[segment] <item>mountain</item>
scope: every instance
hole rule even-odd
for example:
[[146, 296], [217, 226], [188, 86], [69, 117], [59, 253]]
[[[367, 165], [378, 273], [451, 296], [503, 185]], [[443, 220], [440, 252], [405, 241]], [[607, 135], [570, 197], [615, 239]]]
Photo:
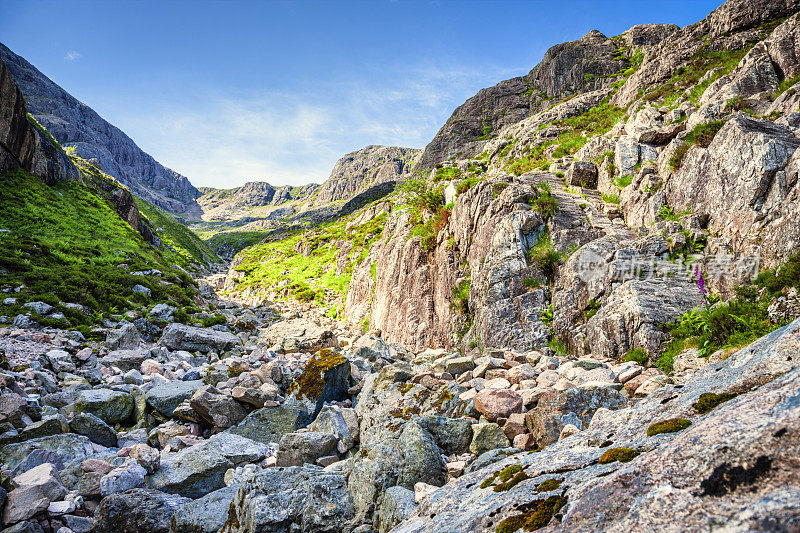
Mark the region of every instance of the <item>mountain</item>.
[[73, 97], [48, 78], [27, 61], [0, 43], [0, 57], [16, 80], [26, 101], [28, 110], [55, 138], [64, 147], [75, 150], [76, 155], [94, 164], [104, 172], [116, 178], [139, 196], [160, 207], [186, 218], [199, 218], [200, 210], [195, 200], [200, 194], [187, 178], [163, 166], [143, 151], [123, 132], [103, 119], [93, 110]]
[[412, 171], [421, 152], [416, 149], [370, 145], [357, 151], [347, 154], [338, 160], [327, 179], [320, 187], [311, 205], [318, 206], [339, 201], [345, 201], [372, 186], [389, 181], [395, 181]]

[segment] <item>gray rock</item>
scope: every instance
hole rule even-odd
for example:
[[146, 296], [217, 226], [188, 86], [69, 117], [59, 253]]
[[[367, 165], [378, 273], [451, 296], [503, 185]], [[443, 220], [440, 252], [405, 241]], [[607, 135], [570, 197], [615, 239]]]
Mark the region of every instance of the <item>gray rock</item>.
[[144, 349], [128, 349], [124, 350], [113, 350], [99, 360], [104, 366], [117, 367], [123, 371], [127, 371], [133, 369], [139, 369], [143, 361], [149, 357], [149, 352]]
[[0, 463], [7, 469], [17, 474], [21, 473], [44, 463], [53, 463], [59, 471], [74, 461], [81, 461], [93, 455], [93, 446], [87, 437], [71, 434], [64, 434], [42, 437], [15, 444], [8, 444], [0, 447]]
[[208, 328], [199, 328], [177, 323], [171, 323], [164, 331], [159, 344], [173, 350], [199, 351], [205, 353], [212, 351], [223, 352], [241, 344], [241, 339], [232, 333], [219, 331]]
[[296, 345], [296, 350], [306, 352], [313, 352], [325, 348], [338, 348], [338, 341], [333, 332], [321, 327], [308, 319], [296, 319], [278, 322], [259, 332], [259, 343], [267, 345], [273, 345], [284, 339], [292, 339]]
[[46, 315], [50, 313], [56, 309], [54, 307], [44, 302], [38, 301], [28, 302], [22, 305], [23, 306], [40, 315]]
[[290, 433], [283, 436], [280, 441], [277, 453], [277, 466], [302, 466], [307, 463], [313, 465], [318, 458], [328, 455], [336, 449], [337, 440], [335, 436], [330, 434], [312, 432]]
[[282, 404], [277, 406], [265, 407], [252, 412], [242, 421], [236, 425], [226, 430], [226, 432], [242, 436], [265, 444], [278, 443], [285, 434], [291, 433], [302, 427], [301, 422], [305, 417], [305, 412], [295, 406], [288, 404]]
[[164, 303], [159, 303], [154, 306], [150, 311], [148, 317], [152, 320], [160, 322], [172, 322], [176, 308]]
[[388, 533], [394, 527], [409, 517], [417, 507], [414, 491], [408, 489], [400, 486], [394, 486], [385, 491], [382, 504], [378, 516], [378, 533]]
[[503, 431], [497, 424], [489, 422], [473, 424], [473, 439], [470, 445], [470, 451], [476, 455], [480, 455], [490, 450], [509, 447], [511, 444]]
[[565, 426], [572, 424], [580, 430], [588, 426], [595, 412], [601, 408], [615, 410], [624, 407], [628, 401], [618, 391], [608, 388], [586, 389], [581, 388], [547, 392], [540, 399], [536, 407], [527, 413], [525, 417], [526, 425], [536, 440], [538, 449], [543, 447], [559, 440], [560, 435]]
[[247, 412], [243, 406], [231, 397], [221, 393], [218, 389], [210, 385], [206, 385], [195, 391], [192, 395], [190, 401], [190, 406], [200, 417], [203, 421], [216, 427], [224, 429], [237, 424], [243, 420], [246, 416]]
[[69, 425], [71, 432], [87, 436], [91, 441], [107, 447], [117, 447], [117, 434], [115, 430], [98, 417], [88, 412], [76, 414], [70, 421]]
[[473, 437], [473, 433], [472, 424], [466, 419], [442, 417], [429, 415], [420, 418], [418, 422], [434, 439], [437, 445], [445, 455], [458, 455], [467, 452], [472, 441]]
[[124, 493], [113, 494], [103, 499], [95, 512], [93, 531], [97, 533], [168, 533], [170, 529], [170, 521], [173, 514], [190, 499], [181, 496], [163, 493], [155, 490], [136, 488]]
[[358, 438], [358, 419], [354, 412], [350, 418], [351, 422], [349, 425], [345, 418], [342, 407], [337, 406], [325, 406], [320, 412], [316, 419], [310, 424], [309, 429], [314, 432], [330, 434], [340, 441], [348, 449], [354, 445]]
[[170, 493], [177, 493], [193, 498], [199, 498], [224, 486], [224, 475], [227, 470], [238, 464], [258, 461], [264, 458], [268, 452], [267, 446], [237, 435], [222, 432], [201, 443], [183, 450], [173, 455], [162, 457], [160, 468], [147, 480], [148, 487]]
[[135, 461], [128, 461], [123, 465], [110, 471], [100, 479], [100, 493], [103, 497], [127, 491], [134, 488], [140, 487], [144, 482], [147, 471]]
[[3, 515], [3, 524], [13, 524], [30, 518], [47, 509], [51, 502], [59, 500], [65, 495], [67, 491], [55, 466], [46, 462], [13, 478], [15, 489], [8, 493], [6, 506]]
[[137, 348], [141, 340], [141, 338], [138, 331], [134, 325], [129, 323], [125, 323], [118, 328], [109, 330], [106, 339], [106, 346], [111, 350], [128, 350]]
[[77, 368], [72, 360], [72, 356], [66, 351], [58, 349], [54, 349], [49, 351], [45, 354], [51, 365], [55, 373], [66, 372], [74, 372]]
[[569, 167], [566, 173], [566, 181], [569, 185], [574, 186], [593, 188], [597, 187], [597, 180], [598, 174], [596, 165], [592, 162], [578, 161], [574, 161]]
[[196, 500], [187, 502], [175, 511], [171, 518], [170, 533], [216, 533], [222, 529], [228, 518], [228, 512], [234, 497], [240, 486], [238, 483], [212, 492]]
[[171, 417], [176, 407], [182, 402], [191, 398], [193, 393], [203, 386], [203, 382], [199, 380], [193, 380], [191, 381], [170, 381], [154, 387], [146, 393], [146, 401], [149, 406], [166, 416]]
[[68, 433], [69, 429], [66, 419], [63, 415], [57, 415], [49, 416], [44, 418], [40, 421], [30, 424], [21, 431], [19, 436], [20, 440], [25, 440], [47, 436]]
[[125, 421], [129, 419], [133, 413], [134, 403], [132, 396], [128, 393], [109, 389], [93, 389], [79, 392], [78, 396], [75, 402], [75, 413], [78, 414], [86, 412], [96, 416], [108, 424], [112, 424]]
[[338, 532], [349, 531], [355, 510], [343, 475], [323, 471], [318, 467], [289, 467], [265, 469], [258, 473], [239, 488], [230, 507], [230, 525], [228, 529], [231, 533], [242, 533], [254, 531], [269, 531]]

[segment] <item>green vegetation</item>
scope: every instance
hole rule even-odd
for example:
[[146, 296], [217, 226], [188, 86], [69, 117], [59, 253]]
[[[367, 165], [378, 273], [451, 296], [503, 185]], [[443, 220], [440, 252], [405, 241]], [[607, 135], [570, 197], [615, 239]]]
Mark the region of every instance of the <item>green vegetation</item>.
[[543, 310], [540, 314], [540, 318], [541, 322], [548, 326], [552, 324], [554, 316], [554, 308], [552, 302], [547, 309]]
[[687, 153], [692, 146], [697, 145], [706, 148], [710, 145], [716, 135], [725, 123], [724, 121], [714, 121], [697, 125], [685, 138], [683, 143], [676, 150], [670, 160], [670, 165], [673, 170], [679, 170]]
[[546, 480], [538, 485], [535, 489], [536, 492], [547, 492], [551, 491], [556, 490], [562, 485], [562, 480], [555, 478]]
[[530, 200], [530, 204], [533, 209], [540, 214], [545, 221], [552, 217], [556, 212], [558, 205], [558, 200], [552, 195], [550, 187], [547, 182], [541, 182], [532, 186], [536, 195]]
[[460, 195], [468, 190], [478, 183], [484, 180], [486, 178], [475, 176], [471, 176], [467, 178], [458, 182], [456, 186], [456, 193]]
[[463, 280], [452, 289], [452, 304], [453, 308], [457, 313], [465, 315], [469, 314], [469, 303], [470, 279], [468, 278]]
[[621, 176], [614, 180], [615, 185], [621, 189], [626, 187], [631, 184], [633, 177], [633, 176], [629, 174], [627, 175]]
[[235, 269], [246, 274], [237, 287], [241, 289], [252, 288], [256, 290], [278, 292], [281, 297], [294, 298], [299, 300], [325, 302], [328, 290], [335, 296], [346, 295], [353, 268], [353, 261], [337, 275], [336, 263], [342, 243], [349, 240], [354, 250], [360, 252], [354, 263], [359, 263], [365, 258], [370, 246], [381, 236], [386, 215], [382, 214], [367, 223], [347, 229], [349, 218], [344, 218], [309, 229], [283, 234], [280, 239], [261, 243], [241, 252], [242, 261]]
[[553, 338], [549, 340], [547, 346], [554, 352], [558, 355], [565, 357], [570, 356], [568, 347], [565, 341], [557, 337], [553, 337]]
[[737, 96], [739, 97], [732, 98], [727, 101], [724, 110], [726, 112], [741, 111], [753, 115], [754, 113], [750, 103], [747, 99], [742, 96]]
[[[694, 55], [687, 65], [678, 68], [667, 82], [644, 93], [644, 100], [650, 102], [659, 102], [663, 105], [672, 105], [689, 88], [688, 98], [691, 103], [696, 104], [703, 93], [710, 85], [720, 77], [729, 74], [749, 50], [749, 46], [739, 50], [727, 50], [713, 51], [704, 46]], [[701, 83], [697, 83], [709, 70], [714, 70], [714, 73]]]
[[568, 501], [566, 497], [560, 496], [552, 496], [544, 500], [536, 500], [518, 507], [521, 514], [511, 516], [506, 518], [499, 523], [495, 530], [496, 533], [513, 533], [521, 529], [525, 531], [533, 531], [541, 528], [547, 526], [550, 521], [561, 509]]
[[647, 436], [653, 436], [661, 434], [674, 433], [681, 431], [687, 428], [691, 425], [691, 421], [684, 418], [674, 418], [652, 424], [647, 428]]
[[541, 283], [537, 278], [533, 277], [527, 277], [523, 279], [523, 284], [525, 287], [533, 289], [541, 287]]
[[291, 385], [290, 392], [296, 393], [299, 397], [306, 397], [312, 400], [316, 400], [321, 396], [324, 386], [324, 375], [330, 370], [340, 365], [349, 363], [348, 361], [338, 353], [329, 349], [322, 349], [307, 362], [304, 370]]
[[200, 263], [220, 262], [220, 260], [207, 244], [202, 241], [199, 237], [175, 219], [172, 215], [158, 207], [151, 204], [136, 196], [136, 204], [141, 214], [145, 216], [154, 228], [156, 234], [166, 246], [171, 248], [182, 257], [185, 263], [195, 262]]
[[548, 281], [552, 282], [563, 259], [563, 255], [555, 250], [549, 233], [547, 231], [540, 233], [534, 246], [529, 249], [526, 254], [528, 261], [539, 269]]
[[611, 448], [604, 452], [599, 459], [599, 464], [606, 464], [614, 462], [629, 462], [639, 455], [640, 452], [634, 449], [627, 447], [617, 447], [615, 448]]
[[620, 200], [619, 195], [615, 194], [602, 193], [602, 198], [605, 203], [615, 204], [619, 204]]
[[442, 205], [442, 191], [441, 186], [438, 188], [432, 188], [425, 179], [414, 178], [406, 181], [399, 187], [400, 191], [406, 194], [408, 204], [416, 208], [434, 215], [438, 213]]
[[773, 99], [776, 99], [782, 94], [788, 90], [800, 81], [800, 74], [787, 78], [781, 81], [776, 91], [773, 95]]
[[639, 348], [632, 349], [627, 352], [624, 359], [626, 361], [631, 361], [636, 363], [642, 366], [646, 366], [648, 361], [649, 357], [647, 353], [643, 348], [639, 347]]
[[701, 394], [697, 402], [693, 404], [694, 409], [701, 414], [706, 414], [721, 404], [731, 399], [735, 398], [738, 395], [734, 393], [724, 393], [720, 394], [712, 393]]
[[434, 177], [434, 181], [446, 181], [460, 179], [461, 177], [461, 172], [458, 168], [452, 167], [440, 167], [436, 172]]
[[659, 210], [658, 216], [663, 220], [674, 221], [678, 221], [682, 217], [687, 215], [691, 213], [691, 210], [687, 208], [686, 210], [679, 212], [675, 212], [671, 207], [667, 205], [663, 205]]
[[601, 307], [601, 303], [594, 299], [590, 299], [581, 314], [581, 318], [582, 318], [584, 322], [592, 318], [598, 311]]
[[[144, 241], [140, 234], [123, 221], [101, 193], [90, 186], [98, 177], [84, 173], [85, 184], [67, 181], [48, 186], [31, 174], [18, 170], [0, 174], [0, 233], [0, 288], [24, 287], [15, 296], [18, 302], [12, 306], [0, 306], [0, 314], [11, 316], [23, 311], [22, 303], [43, 300], [65, 315], [65, 319], [44, 319], [34, 316], [40, 323], [56, 327], [78, 327], [87, 335], [89, 326], [100, 321], [106, 315], [144, 307], [160, 302], [167, 302], [176, 307], [186, 306], [195, 312], [192, 298], [196, 291], [196, 284], [185, 272], [172, 269], [173, 264], [182, 262], [178, 254], [159, 250]], [[163, 277], [130, 275], [135, 271], [146, 271], [154, 268], [164, 272]], [[66, 307], [64, 303], [76, 303], [88, 307], [89, 314]], [[131, 290], [137, 283], [151, 290], [151, 297]]]

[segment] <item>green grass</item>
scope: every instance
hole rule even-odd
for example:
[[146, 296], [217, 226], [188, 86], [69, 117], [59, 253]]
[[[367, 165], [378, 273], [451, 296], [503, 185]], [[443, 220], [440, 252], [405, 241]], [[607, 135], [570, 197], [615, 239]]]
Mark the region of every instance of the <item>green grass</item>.
[[779, 85], [776, 91], [773, 95], [773, 99], [776, 99], [782, 94], [788, 90], [800, 81], [800, 74], [799, 74], [792, 77], [783, 79]]
[[624, 188], [631, 184], [633, 177], [633, 176], [629, 174], [627, 175], [621, 176], [617, 178], [614, 182], [620, 189]]
[[635, 362], [642, 366], [646, 366], [648, 359], [648, 354], [643, 348], [639, 347], [628, 351], [625, 356], [624, 360], [627, 362]]
[[686, 155], [691, 147], [696, 145], [706, 148], [710, 145], [716, 135], [724, 125], [725, 121], [714, 121], [707, 123], [698, 125], [690, 132], [686, 136], [683, 143], [678, 147], [673, 155], [670, 159], [670, 165], [673, 170], [677, 170], [681, 167]]
[[[237, 286], [237, 290], [251, 288], [260, 293], [278, 289], [283, 283], [286, 297], [306, 301], [325, 302], [328, 290], [335, 296], [346, 296], [353, 268], [353, 261], [338, 276], [336, 272], [336, 260], [339, 254], [338, 242], [349, 241], [353, 244], [353, 250], [359, 254], [354, 263], [360, 263], [365, 258], [369, 248], [381, 235], [386, 217], [385, 213], [365, 224], [347, 230], [346, 225], [352, 216], [320, 225], [312, 229], [285, 234], [278, 240], [260, 243], [241, 252], [242, 261], [235, 269], [246, 274]], [[297, 251], [307, 245], [311, 250], [308, 257]]]
[[452, 167], [442, 167], [437, 170], [435, 174], [434, 181], [446, 181], [459, 179], [461, 176], [461, 172], [458, 168]]
[[194, 262], [204, 264], [216, 262], [220, 262], [219, 258], [206, 243], [190, 230], [176, 220], [172, 215], [158, 207], [151, 204], [140, 198], [136, 197], [136, 203], [140, 213], [148, 219], [154, 228], [157, 235], [163, 243], [176, 251], [186, 263]]
[[616, 194], [602, 193], [602, 198], [605, 203], [615, 204], [619, 204], [620, 200], [618, 195]]
[[542, 182], [532, 186], [533, 189], [536, 195], [530, 200], [530, 204], [534, 211], [540, 214], [545, 221], [552, 217], [556, 213], [558, 206], [558, 200], [552, 195], [550, 187], [547, 182]]
[[548, 232], [540, 233], [534, 246], [529, 249], [526, 254], [528, 261], [539, 269], [548, 281], [552, 282], [555, 277], [559, 266], [562, 262], [564, 258], [562, 254], [555, 250]]
[[[54, 305], [68, 317], [60, 326], [86, 326], [100, 320], [104, 314], [139, 308], [163, 301], [179, 306], [193, 306], [191, 298], [197, 292], [193, 280], [185, 274], [169, 269], [179, 258], [177, 254], [159, 251], [144, 241], [141, 236], [119, 217], [99, 191], [89, 186], [97, 176], [83, 175], [87, 183], [61, 182], [51, 187], [24, 171], [9, 171], [0, 176], [0, 229], [7, 230], [0, 232], [0, 273], [0, 288], [25, 286], [18, 296], [17, 306], [0, 306], [0, 314], [11, 316], [21, 310], [21, 302], [41, 300]], [[128, 272], [157, 268], [165, 274], [163, 278], [133, 276]], [[62, 302], [86, 305], [93, 314], [85, 314], [63, 307]], [[152, 297], [132, 292], [132, 286], [140, 284], [152, 289]], [[163, 286], [161, 279], [170, 282]]]

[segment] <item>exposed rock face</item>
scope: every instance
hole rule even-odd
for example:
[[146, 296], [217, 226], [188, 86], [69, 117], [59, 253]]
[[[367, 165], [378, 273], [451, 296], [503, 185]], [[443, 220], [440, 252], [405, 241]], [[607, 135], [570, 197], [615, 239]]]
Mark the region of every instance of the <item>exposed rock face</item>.
[[67, 179], [80, 181], [80, 173], [58, 147], [54, 146], [50, 139], [32, 125], [27, 116], [28, 108], [10, 67], [6, 65], [2, 50], [6, 50], [0, 43], [0, 100], [4, 104], [0, 110], [0, 172], [10, 169], [21, 168], [35, 175], [48, 184]]
[[240, 187], [229, 189], [200, 188], [201, 195], [198, 199], [198, 203], [203, 210], [203, 220], [233, 220], [263, 216], [267, 220], [274, 220], [294, 214], [295, 208], [290, 206], [278, 208], [293, 200], [305, 201], [310, 194], [317, 190], [319, 186], [315, 184], [311, 184], [300, 187], [293, 187], [287, 186], [275, 187], [265, 182], [248, 182]]
[[753, 254], [762, 257], [770, 266], [786, 259], [800, 247], [800, 235], [797, 230], [798, 211], [800, 188], [797, 178], [800, 167], [800, 156], [797, 152], [800, 140], [792, 129], [766, 121], [735, 116], [717, 134], [708, 149], [697, 147], [691, 148], [681, 169], [673, 176], [668, 189], [669, 204], [680, 210], [690, 208], [695, 214], [709, 216], [709, 229], [718, 235], [721, 251], [736, 255]]
[[[549, 107], [553, 101], [579, 92], [595, 90], [610, 86], [616, 79], [613, 75], [627, 67], [625, 60], [614, 57], [619, 46], [598, 31], [593, 30], [578, 40], [560, 44], [550, 48], [540, 63], [525, 76], [510, 79], [490, 88], [484, 89], [457, 108], [424, 151], [419, 162], [419, 167], [428, 169], [460, 152], [470, 156], [479, 152], [480, 139]], [[650, 45], [667, 36], [676, 27], [664, 25], [653, 25], [653, 29], [638, 28], [631, 37], [632, 42]]]
[[319, 188], [312, 205], [317, 206], [348, 199], [374, 185], [389, 181], [395, 181], [401, 176], [411, 171], [420, 153], [417, 149], [371, 145], [357, 151], [347, 154], [337, 161], [329, 177]]
[[63, 146], [75, 147], [78, 155], [87, 160], [96, 159], [101, 169], [132, 189], [136, 194], [153, 203], [174, 213], [199, 218], [200, 212], [195, 200], [200, 194], [184, 176], [164, 167], [143, 151], [123, 132], [104, 120], [90, 108], [76, 99], [50, 80], [24, 59], [0, 44], [0, 58], [17, 80], [30, 112]]

